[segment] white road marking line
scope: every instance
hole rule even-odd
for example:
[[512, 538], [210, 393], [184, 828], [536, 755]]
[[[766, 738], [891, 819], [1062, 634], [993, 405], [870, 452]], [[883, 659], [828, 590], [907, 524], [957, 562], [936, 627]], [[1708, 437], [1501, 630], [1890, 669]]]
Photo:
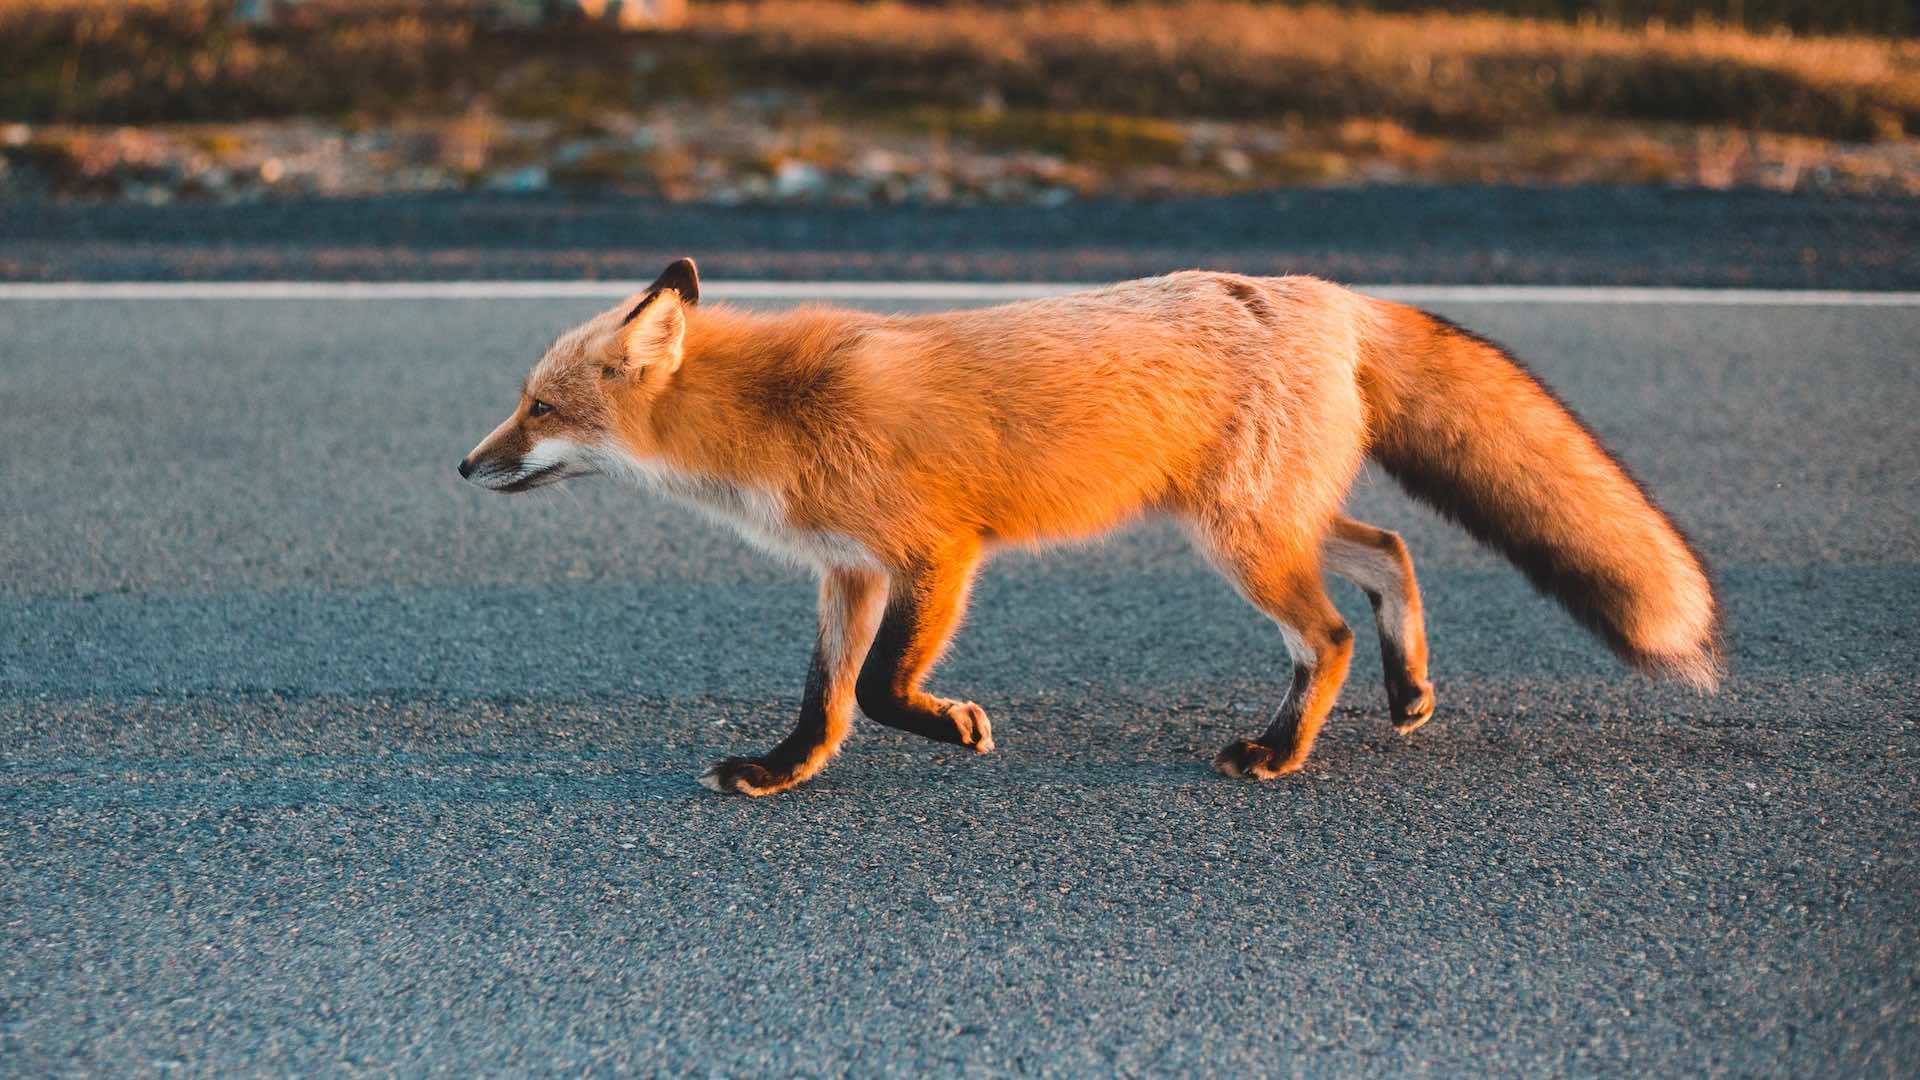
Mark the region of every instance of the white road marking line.
[[1360, 286], [1356, 290], [1380, 297], [1410, 303], [1532, 303], [1717, 306], [1850, 306], [1905, 307], [1920, 306], [1920, 292], [1902, 291], [1804, 290], [1663, 287], [1495, 286], [1400, 285]]
[[[333, 300], [613, 299], [644, 289], [642, 281], [420, 281], [362, 282], [262, 281], [258, 282], [82, 282], [0, 283], [0, 301], [190, 300]], [[1413, 303], [1576, 304], [1798, 307], [1920, 307], [1920, 292], [1701, 288], [1459, 285], [1356, 285], [1355, 290], [1384, 298]], [[967, 303], [1042, 298], [1094, 287], [1095, 283], [771, 281], [704, 281], [702, 293], [716, 298], [749, 301], [850, 300]]]

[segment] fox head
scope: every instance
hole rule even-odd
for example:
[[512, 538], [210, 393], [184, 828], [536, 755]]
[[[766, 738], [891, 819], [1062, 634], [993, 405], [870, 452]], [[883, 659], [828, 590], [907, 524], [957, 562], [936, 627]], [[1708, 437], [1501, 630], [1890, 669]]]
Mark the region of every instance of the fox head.
[[699, 283], [694, 261], [684, 258], [671, 264], [648, 289], [561, 336], [530, 371], [511, 414], [458, 464], [461, 477], [503, 494], [524, 492], [566, 479], [615, 471], [632, 461], [632, 448], [622, 442], [620, 417], [646, 416], [647, 407], [671, 382], [682, 360], [688, 308], [699, 302]]

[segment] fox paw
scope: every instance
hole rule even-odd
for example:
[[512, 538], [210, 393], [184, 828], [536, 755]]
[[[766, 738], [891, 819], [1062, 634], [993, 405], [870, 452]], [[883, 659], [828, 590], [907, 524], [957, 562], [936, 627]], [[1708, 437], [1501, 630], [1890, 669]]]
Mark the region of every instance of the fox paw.
[[763, 796], [786, 790], [798, 784], [802, 778], [774, 770], [762, 761], [749, 758], [729, 757], [715, 763], [697, 778], [700, 784], [716, 792], [735, 792], [751, 796]]
[[1289, 752], [1249, 740], [1240, 740], [1224, 748], [1215, 758], [1214, 767], [1220, 772], [1230, 777], [1269, 780], [1300, 770], [1303, 761], [1289, 761]]
[[1392, 695], [1390, 714], [1394, 729], [1401, 734], [1409, 734], [1423, 726], [1432, 716], [1435, 709], [1435, 696], [1431, 683], [1422, 683]]
[[995, 748], [990, 722], [984, 710], [976, 703], [953, 701], [941, 705], [940, 714], [953, 723], [959, 744], [970, 747], [978, 753], [989, 753]]

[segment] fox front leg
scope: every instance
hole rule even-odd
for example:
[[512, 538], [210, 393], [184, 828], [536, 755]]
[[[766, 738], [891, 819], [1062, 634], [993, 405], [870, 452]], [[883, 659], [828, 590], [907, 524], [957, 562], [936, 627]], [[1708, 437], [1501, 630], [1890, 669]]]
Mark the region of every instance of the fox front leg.
[[832, 570], [823, 577], [820, 594], [819, 629], [798, 721], [792, 732], [768, 753], [755, 757], [729, 757], [712, 765], [698, 779], [712, 790], [759, 796], [789, 790], [816, 775], [837, 751], [847, 733], [855, 701], [855, 685], [868, 644], [874, 635], [887, 593], [885, 576], [873, 571]]
[[985, 711], [976, 703], [936, 697], [920, 688], [959, 622], [971, 580], [979, 561], [979, 544], [967, 541], [920, 560], [893, 578], [884, 615], [857, 681], [856, 693], [862, 712], [878, 723], [939, 742], [969, 747], [982, 754], [994, 749], [992, 730]]

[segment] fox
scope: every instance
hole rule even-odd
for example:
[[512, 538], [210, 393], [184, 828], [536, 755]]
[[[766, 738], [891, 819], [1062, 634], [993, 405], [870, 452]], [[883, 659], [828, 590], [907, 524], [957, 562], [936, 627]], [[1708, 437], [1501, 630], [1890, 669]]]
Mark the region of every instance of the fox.
[[1357, 584], [1371, 603], [1393, 729], [1411, 734], [1435, 713], [1421, 598], [1409, 549], [1398, 534], [1343, 515], [1348, 490], [1371, 459], [1409, 493], [1506, 558], [1632, 668], [1713, 690], [1724, 673], [1721, 609], [1706, 565], [1690, 541], [1580, 418], [1501, 346], [1440, 316], [1307, 276], [1263, 277], [1194, 270], [993, 307], [926, 314], [880, 314], [815, 305], [772, 314], [701, 302], [696, 263], [680, 258], [645, 289], [559, 336], [527, 375], [511, 413], [459, 462], [459, 476], [494, 492], [521, 493], [595, 474], [622, 479], [689, 506], [818, 577], [818, 628], [796, 726], [767, 752], [719, 759], [697, 778], [711, 790], [759, 797], [789, 790], [818, 775], [847, 738], [855, 710], [886, 727], [985, 754], [995, 749], [992, 725], [980, 704], [934, 694], [923, 685], [961, 621], [977, 571], [996, 550], [1091, 539], [1147, 515], [1177, 520], [1202, 557], [1275, 624], [1291, 663], [1291, 682], [1263, 734], [1226, 745], [1212, 763], [1227, 776], [1269, 781], [1301, 770], [1346, 678], [1355, 637], [1326, 593], [1326, 573]]

